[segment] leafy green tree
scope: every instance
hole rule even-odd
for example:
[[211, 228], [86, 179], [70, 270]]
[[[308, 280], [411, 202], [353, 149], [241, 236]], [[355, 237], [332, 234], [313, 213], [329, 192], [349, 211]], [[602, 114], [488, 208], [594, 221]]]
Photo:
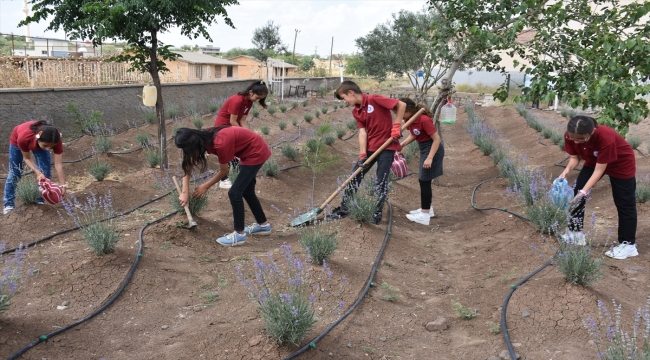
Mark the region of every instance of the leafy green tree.
[[345, 73], [360, 76], [364, 76], [369, 75], [364, 70], [362, 56], [355, 54], [346, 56], [346, 64]]
[[[367, 35], [356, 39], [355, 43], [360, 50], [361, 60], [360, 67], [362, 72], [372, 76], [380, 81], [384, 81], [389, 73], [399, 75], [407, 75], [419, 98], [423, 97], [425, 93], [442, 78], [448, 65], [444, 58], [440, 58], [432, 49], [426, 39], [421, 37], [420, 34], [430, 32], [431, 24], [438, 21], [434, 12], [426, 10], [416, 13], [403, 10], [396, 14], [392, 14], [392, 19], [385, 24], [380, 24]], [[418, 77], [418, 70], [422, 70], [423, 78]]]
[[255, 56], [261, 60], [265, 61], [277, 53], [282, 52], [286, 54], [287, 50], [286, 45], [283, 45], [279, 32], [280, 25], [275, 25], [273, 21], [269, 20], [264, 26], [255, 29], [253, 35], [252, 42], [255, 46], [256, 52]]
[[306, 72], [313, 68], [316, 65], [311, 57], [304, 57], [300, 62], [299, 68], [301, 71]]
[[180, 56], [171, 51], [171, 45], [164, 45], [158, 38], [159, 34], [166, 32], [172, 27], [178, 27], [183, 35], [194, 39], [200, 36], [211, 41], [207, 26], [215, 22], [219, 17], [223, 17], [225, 23], [234, 28], [234, 26], [227, 13], [225, 6], [238, 4], [237, 0], [187, 0], [179, 1], [169, 0], [147, 1], [111, 0], [32, 0], [32, 10], [33, 14], [19, 24], [20, 26], [50, 20], [47, 30], [58, 30], [63, 29], [70, 39], [90, 39], [95, 46], [101, 45], [106, 39], [118, 39], [126, 41], [130, 49], [123, 53], [110, 57], [108, 61], [129, 62], [131, 71], [147, 72], [151, 75], [157, 91], [156, 109], [158, 120], [158, 130], [162, 167], [168, 168], [163, 98], [159, 73], [169, 71], [164, 62], [174, 60]]
[[221, 55], [222, 57], [227, 59], [235, 57], [242, 55], [245, 55], [254, 56], [255, 52], [255, 49], [248, 49], [237, 47], [236, 47], [224, 52], [222, 52]]

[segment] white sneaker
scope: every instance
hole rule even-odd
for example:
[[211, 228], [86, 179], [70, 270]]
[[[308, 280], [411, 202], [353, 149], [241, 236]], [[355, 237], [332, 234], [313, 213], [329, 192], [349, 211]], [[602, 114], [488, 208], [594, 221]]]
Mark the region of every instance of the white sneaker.
[[226, 179], [221, 180], [219, 184], [219, 187], [223, 189], [230, 189], [232, 186], [232, 184], [230, 180], [226, 178]]
[[584, 233], [580, 231], [573, 231], [567, 230], [565, 234], [561, 235], [561, 239], [566, 243], [575, 245], [584, 246], [586, 245], [586, 239]]
[[[410, 211], [409, 213], [412, 214], [417, 214], [422, 212], [421, 210], [423, 209], [419, 208], [418, 209]], [[434, 217], [434, 211], [432, 206], [431, 206], [429, 211], [429, 215], [430, 217]]]
[[3, 215], [5, 215], [14, 210], [14, 207], [12, 206], [7, 206], [3, 208]]
[[429, 214], [420, 212], [416, 214], [407, 214], [406, 217], [410, 220], [417, 223], [425, 225], [429, 225], [430, 223], [430, 218]]
[[613, 247], [604, 254], [607, 256], [616, 259], [625, 259], [629, 257], [638, 256], [638, 252], [635, 244], [630, 244], [627, 242], [623, 242], [617, 246]]

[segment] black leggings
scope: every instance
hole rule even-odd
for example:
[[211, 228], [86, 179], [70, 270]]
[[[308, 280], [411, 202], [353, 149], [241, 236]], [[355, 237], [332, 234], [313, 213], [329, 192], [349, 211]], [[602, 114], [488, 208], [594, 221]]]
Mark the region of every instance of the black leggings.
[[421, 180], [419, 180], [420, 187], [421, 193], [421, 209], [426, 210], [430, 209], [432, 201], [432, 187], [431, 189], [432, 180], [425, 181]]
[[259, 200], [256, 195], [255, 191], [256, 179], [256, 174], [263, 165], [256, 165], [252, 166], [240, 165], [240, 173], [233, 183], [228, 193], [233, 211], [234, 225], [234, 230], [239, 231], [243, 231], [245, 226], [244, 205], [244, 200], [246, 200], [257, 223], [263, 225], [267, 220]]

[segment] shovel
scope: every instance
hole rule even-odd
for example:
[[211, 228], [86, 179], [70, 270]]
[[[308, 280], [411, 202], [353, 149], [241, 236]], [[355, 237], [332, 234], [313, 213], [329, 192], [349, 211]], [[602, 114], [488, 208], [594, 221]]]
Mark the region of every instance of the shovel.
[[[188, 224], [187, 229], [191, 228], [195, 226], [197, 226], [197, 224], [193, 219], [189, 209], [187, 205], [183, 207], [185, 208], [184, 209], [188, 218]], [[181, 192], [181, 189], [177, 180], [175, 176], [172, 176], [172, 179], [179, 194], [180, 196]]]
[[[334, 193], [329, 196], [320, 206], [292, 220], [290, 224], [293, 227], [299, 226], [312, 221], [316, 219], [316, 218], [331, 201], [360, 173], [363, 171], [364, 166], [370, 164], [383, 150], [391, 144], [394, 140], [390, 138], [364, 162], [363, 166], [359, 168], [348, 177], [346, 181], [341, 184]], [[401, 127], [402, 132], [425, 111], [425, 109], [421, 109], [416, 113], [405, 123]]]

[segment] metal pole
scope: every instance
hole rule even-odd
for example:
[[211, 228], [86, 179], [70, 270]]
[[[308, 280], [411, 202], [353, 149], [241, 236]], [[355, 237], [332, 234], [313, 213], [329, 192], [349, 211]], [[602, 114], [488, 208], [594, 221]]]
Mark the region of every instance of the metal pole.
[[11, 35], [11, 39], [12, 47], [11, 56], [14, 56], [15, 54], [14, 37], [13, 32]]
[[295, 49], [297, 36], [300, 31], [301, 30], [295, 29], [295, 34], [294, 41], [293, 52], [292, 61], [294, 65], [296, 64], [295, 61]]
[[282, 97], [281, 95], [282, 101], [284, 101], [284, 89], [285, 71], [285, 63], [283, 59], [282, 61], [282, 82], [281, 87]]
[[332, 62], [333, 46], [334, 37], [332, 37], [331, 51], [330, 54], [329, 70], [329, 74], [331, 78], [332, 72], [331, 73]]
[[49, 56], [49, 39], [50, 38], [46, 39], [46, 55]]

